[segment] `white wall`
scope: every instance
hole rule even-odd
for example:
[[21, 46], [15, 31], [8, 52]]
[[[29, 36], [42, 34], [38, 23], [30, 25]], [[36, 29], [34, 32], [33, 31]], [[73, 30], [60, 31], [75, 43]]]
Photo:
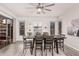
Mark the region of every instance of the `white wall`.
[[71, 26], [71, 21], [79, 18], [79, 4], [73, 7], [64, 14], [63, 17], [62, 22], [63, 20], [63, 33], [66, 34], [67, 38], [65, 41], [65, 44], [70, 46], [78, 50], [79, 50], [79, 37], [73, 36], [74, 37], [67, 35], [67, 27], [70, 26]]
[[[30, 22], [31, 24], [31, 28], [33, 33], [33, 26], [36, 24], [41, 24], [42, 26], [42, 31], [45, 32], [45, 31], [50, 33], [50, 21], [55, 21], [56, 22], [58, 21], [54, 18], [50, 16], [28, 16], [26, 17], [18, 17], [16, 21], [16, 41], [20, 41], [23, 40], [22, 36], [19, 35], [19, 22], [21, 21], [25, 21], [25, 31], [27, 36], [27, 33], [28, 29]], [[47, 29], [44, 28], [46, 25]], [[57, 32], [57, 31], [56, 30], [56, 32]]]
[[63, 21], [63, 33], [67, 34], [67, 30], [66, 32], [68, 26], [71, 26], [71, 21], [74, 20], [78, 19], [79, 17], [79, 4], [73, 7], [65, 13], [64, 13], [62, 21]]

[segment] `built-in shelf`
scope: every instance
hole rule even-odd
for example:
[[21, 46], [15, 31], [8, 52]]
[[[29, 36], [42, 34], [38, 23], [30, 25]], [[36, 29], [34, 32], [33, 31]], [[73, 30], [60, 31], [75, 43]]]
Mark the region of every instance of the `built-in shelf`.
[[[3, 17], [3, 19], [0, 19], [0, 43], [1, 43], [3, 44], [1, 44], [0, 45], [0, 47], [3, 45], [7, 46], [5, 44], [5, 43], [10, 44], [13, 40], [13, 20], [8, 18]], [[5, 39], [6, 42], [4, 42]], [[0, 14], [0, 16], [1, 16], [1, 15]], [[3, 22], [4, 21], [6, 22]]]

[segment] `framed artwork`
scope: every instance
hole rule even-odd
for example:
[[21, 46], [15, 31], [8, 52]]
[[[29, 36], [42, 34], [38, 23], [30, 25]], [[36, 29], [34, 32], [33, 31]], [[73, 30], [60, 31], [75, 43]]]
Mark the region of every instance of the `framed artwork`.
[[75, 19], [71, 21], [71, 27], [70, 25], [67, 29], [67, 34], [70, 35], [76, 36], [79, 37], [79, 19]]
[[73, 35], [74, 37], [75, 30], [74, 32], [73, 27], [68, 27], [67, 30], [67, 34], [69, 35]]

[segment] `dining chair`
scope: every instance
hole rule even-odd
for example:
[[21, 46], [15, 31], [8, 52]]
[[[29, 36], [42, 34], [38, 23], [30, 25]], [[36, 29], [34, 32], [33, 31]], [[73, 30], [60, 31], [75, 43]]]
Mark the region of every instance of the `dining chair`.
[[28, 41], [27, 37], [23, 37], [23, 53], [27, 51], [28, 47], [30, 47], [30, 52], [32, 55], [32, 41], [28, 40], [30, 41]]
[[63, 49], [64, 52], [64, 43], [65, 35], [63, 34], [59, 34], [61, 35], [57, 35], [57, 41], [58, 42], [54, 41], [54, 48], [56, 48], [56, 42], [58, 44], [58, 48]]
[[38, 48], [39, 50], [40, 48], [41, 54], [42, 55], [43, 55], [43, 51], [42, 46], [43, 48], [43, 41], [42, 43], [43, 37], [40, 35], [36, 35], [35, 38], [34, 43], [34, 47], [35, 51], [34, 49], [35, 53], [35, 57], [37, 53]]
[[64, 43], [65, 35], [63, 34], [59, 35], [61, 36], [59, 43], [61, 49], [62, 48], [64, 52]]
[[44, 47], [45, 45], [44, 49], [46, 52], [46, 56], [47, 54], [47, 50], [48, 48], [50, 52], [51, 49], [52, 55], [53, 57], [53, 36], [46, 36], [45, 38], [44, 36], [45, 42]]

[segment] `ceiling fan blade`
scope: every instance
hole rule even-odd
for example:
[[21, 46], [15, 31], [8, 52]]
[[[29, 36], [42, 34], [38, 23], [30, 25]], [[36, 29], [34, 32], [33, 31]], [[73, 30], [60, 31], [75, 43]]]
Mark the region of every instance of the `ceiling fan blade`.
[[40, 7], [41, 3], [38, 3], [37, 7]]
[[45, 7], [48, 7], [56, 5], [53, 3], [54, 4], [45, 5]]
[[53, 10], [47, 9], [44, 10], [51, 11]]

